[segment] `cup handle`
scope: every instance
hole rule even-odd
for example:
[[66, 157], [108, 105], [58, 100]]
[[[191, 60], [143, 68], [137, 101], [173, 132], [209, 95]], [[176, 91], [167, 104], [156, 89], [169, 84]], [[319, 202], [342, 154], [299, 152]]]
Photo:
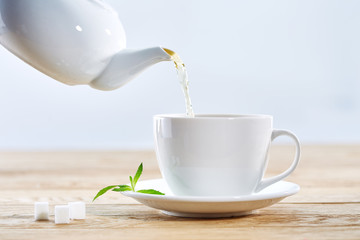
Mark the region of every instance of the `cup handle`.
[[287, 170], [280, 174], [276, 176], [269, 178], [261, 180], [257, 186], [254, 192], [258, 192], [270, 185], [283, 179], [289, 175], [294, 171], [298, 164], [300, 159], [300, 143], [298, 139], [294, 134], [289, 131], [285, 130], [279, 130], [273, 129], [271, 137], [271, 141], [280, 136], [286, 136], [290, 137], [294, 141], [296, 148], [295, 157], [291, 165]]

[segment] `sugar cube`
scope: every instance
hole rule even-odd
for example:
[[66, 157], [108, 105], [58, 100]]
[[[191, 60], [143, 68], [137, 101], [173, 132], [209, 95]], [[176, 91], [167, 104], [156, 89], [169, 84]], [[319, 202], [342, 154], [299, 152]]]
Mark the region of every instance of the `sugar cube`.
[[34, 215], [35, 221], [44, 220], [48, 220], [49, 218], [49, 203], [47, 202], [35, 202], [34, 207]]
[[67, 205], [59, 205], [55, 206], [55, 224], [68, 224], [70, 222], [69, 213], [69, 206]]
[[70, 213], [70, 219], [85, 219], [86, 217], [86, 206], [84, 202], [69, 202], [68, 205], [69, 205]]

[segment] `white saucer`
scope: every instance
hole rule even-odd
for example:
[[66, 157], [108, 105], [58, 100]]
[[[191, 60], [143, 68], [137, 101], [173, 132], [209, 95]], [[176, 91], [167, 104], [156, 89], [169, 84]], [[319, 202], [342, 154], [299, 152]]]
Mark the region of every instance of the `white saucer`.
[[166, 194], [167, 195], [158, 195], [146, 194], [128, 191], [124, 192], [120, 192], [124, 195], [132, 198], [143, 204], [156, 209], [160, 209], [163, 213], [174, 216], [185, 217], [208, 218], [230, 217], [237, 216], [247, 215], [252, 213], [252, 211], [272, 205], [287, 197], [297, 193], [300, 188], [297, 184], [289, 182], [283, 181], [278, 182], [268, 187], [257, 193], [250, 195], [222, 197], [223, 196], [207, 197], [185, 196], [174, 196], [163, 179], [152, 179], [154, 180], [140, 181], [138, 182], [136, 188], [139, 189], [155, 189]]

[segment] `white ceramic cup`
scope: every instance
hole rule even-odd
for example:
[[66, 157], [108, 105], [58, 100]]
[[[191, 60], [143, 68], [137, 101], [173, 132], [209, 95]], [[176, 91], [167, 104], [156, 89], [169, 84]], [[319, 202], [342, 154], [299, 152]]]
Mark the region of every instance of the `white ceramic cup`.
[[[255, 193], [276, 182], [286, 177], [295, 170], [300, 158], [300, 143], [294, 134], [286, 130], [272, 129], [272, 116], [266, 115], [197, 115], [193, 118], [178, 114], [174, 115], [154, 115], [154, 132], [156, 153], [161, 172], [170, 189], [175, 195], [198, 196], [235, 196]], [[268, 152], [271, 141], [279, 136], [288, 136], [294, 141], [296, 148], [295, 157], [290, 167], [282, 173], [271, 178], [263, 179], [267, 164]]]

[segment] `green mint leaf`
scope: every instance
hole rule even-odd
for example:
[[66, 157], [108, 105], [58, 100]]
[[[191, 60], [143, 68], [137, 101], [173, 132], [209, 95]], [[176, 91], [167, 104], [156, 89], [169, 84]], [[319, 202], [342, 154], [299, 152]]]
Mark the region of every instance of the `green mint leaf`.
[[135, 188], [132, 176], [129, 176], [130, 181], [131, 185], [132, 191], [135, 191]]
[[165, 195], [165, 194], [159, 191], [152, 189], [146, 189], [142, 190], [139, 190], [136, 192], [148, 194], [161, 195]]
[[98, 198], [98, 197], [102, 195], [108, 191], [118, 186], [119, 185], [111, 185], [113, 186], [108, 186], [100, 190], [94, 198], [93, 201]]
[[128, 185], [118, 185], [118, 187], [113, 189], [112, 190], [112, 191], [119, 192], [128, 191], [132, 191], [132, 188]]
[[138, 180], [140, 177], [142, 173], [143, 169], [143, 163], [141, 163], [138, 168], [133, 180], [134, 182], [134, 189], [136, 185], [138, 181]]
[[[93, 201], [94, 201], [100, 196], [104, 194], [108, 191], [111, 190], [116, 192], [131, 191], [135, 192], [135, 187], [143, 171], [143, 163], [141, 163], [138, 168], [136, 173], [135, 174], [134, 178], [131, 176], [129, 176], [130, 182], [130, 186], [128, 185], [114, 185], [108, 186], [100, 190], [94, 198]], [[161, 195], [165, 195], [165, 194], [159, 191], [152, 189], [144, 189], [146, 190], [142, 190], [136, 191], [140, 193], [150, 194]]]

